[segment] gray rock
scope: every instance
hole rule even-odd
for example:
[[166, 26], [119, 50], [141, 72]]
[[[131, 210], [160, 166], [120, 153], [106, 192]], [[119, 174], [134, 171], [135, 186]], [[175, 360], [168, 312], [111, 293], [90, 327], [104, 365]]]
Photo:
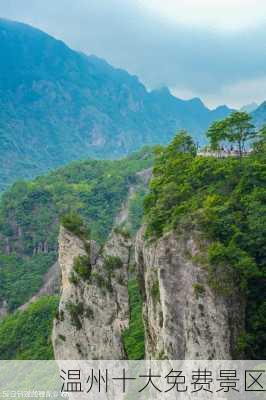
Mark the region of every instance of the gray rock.
[[186, 235], [179, 235], [175, 233], [171, 233], [154, 242], [144, 241], [145, 227], [139, 231], [136, 240], [136, 260], [142, 282], [142, 288], [144, 299], [143, 315], [145, 324], [146, 336], [146, 358], [183, 360], [184, 359], [230, 359], [234, 357], [239, 335], [244, 329], [244, 318], [245, 304], [243, 299], [236, 289], [233, 295], [226, 297], [218, 294], [209, 286], [207, 270], [198, 264], [193, 257], [200, 252], [199, 246], [196, 234]]
[[[113, 232], [101, 253], [95, 242], [85, 242], [61, 227], [59, 239], [59, 263], [62, 275], [62, 290], [58, 316], [54, 323], [52, 338], [54, 348], [55, 358], [59, 360], [100, 359], [125, 359], [125, 355], [122, 340], [122, 331], [128, 327], [129, 317], [129, 306], [127, 285], [128, 279], [128, 266], [130, 254], [131, 242], [120, 234]], [[91, 268], [91, 278], [87, 281], [79, 278], [73, 269], [75, 257], [86, 256], [89, 247], [92, 254], [90, 258]], [[114, 268], [111, 272], [106, 265], [107, 256], [119, 257], [122, 262], [119, 268]], [[73, 275], [78, 278], [78, 282], [73, 281]]]

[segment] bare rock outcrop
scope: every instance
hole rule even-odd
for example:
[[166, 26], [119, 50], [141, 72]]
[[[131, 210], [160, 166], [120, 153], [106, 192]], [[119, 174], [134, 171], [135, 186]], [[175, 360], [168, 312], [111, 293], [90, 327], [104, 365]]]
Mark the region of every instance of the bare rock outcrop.
[[128, 326], [129, 318], [129, 306], [127, 285], [128, 279], [128, 266], [130, 257], [131, 241], [121, 234], [113, 232], [103, 249], [99, 249], [95, 242], [82, 240], [61, 226], [59, 240], [59, 264], [62, 276], [62, 291], [58, 315], [54, 323], [52, 339], [54, 348], [55, 358], [59, 360], [88, 359], [124, 359], [125, 355], [122, 340], [122, 332]]
[[209, 284], [208, 273], [196, 260], [196, 255], [200, 253], [198, 239], [192, 234], [181, 235], [172, 232], [153, 242], [144, 240], [145, 228], [141, 228], [137, 236], [136, 243], [136, 260], [138, 267], [144, 300], [144, 308], [143, 313], [146, 335], [146, 358], [157, 359], [174, 359], [178, 360], [191, 359], [231, 359], [236, 357], [237, 342], [240, 334], [244, 329], [244, 301], [236, 289], [232, 295], [228, 296], [219, 295]]

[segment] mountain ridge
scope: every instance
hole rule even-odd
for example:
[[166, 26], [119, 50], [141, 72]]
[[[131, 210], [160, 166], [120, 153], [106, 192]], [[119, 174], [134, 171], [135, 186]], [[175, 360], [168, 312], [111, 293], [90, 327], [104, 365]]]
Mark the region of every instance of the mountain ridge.
[[168, 143], [176, 132], [181, 129], [188, 129], [199, 143], [205, 142], [203, 134], [213, 120], [224, 116], [230, 112], [228, 108], [211, 111], [199, 100], [182, 100], [172, 96], [168, 89], [162, 92], [157, 90], [148, 91], [138, 78], [121, 69], [113, 67], [105, 61], [93, 55], [85, 55], [70, 48], [63, 42], [39, 30], [25, 24], [0, 19], [0, 50], [3, 57], [0, 68], [0, 157], [6, 162], [0, 169], [0, 191], [18, 179], [29, 179], [76, 159], [92, 158], [118, 158], [138, 149], [147, 144]]

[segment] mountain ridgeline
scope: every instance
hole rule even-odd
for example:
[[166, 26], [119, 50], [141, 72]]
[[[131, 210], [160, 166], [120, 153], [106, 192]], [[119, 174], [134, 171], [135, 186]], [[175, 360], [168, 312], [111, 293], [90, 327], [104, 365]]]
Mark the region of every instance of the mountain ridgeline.
[[114, 68], [106, 62], [94, 56], [88, 56], [72, 50], [63, 43], [38, 30], [23, 24], [0, 19], [0, 49], [1, 53], [0, 76], [0, 159], [2, 160], [0, 168], [0, 191], [19, 178], [31, 178], [48, 170], [65, 164], [72, 160], [83, 159], [89, 156], [96, 158], [116, 158], [140, 148], [145, 144], [168, 143], [177, 130], [185, 128], [189, 130], [197, 141], [201, 143], [205, 142], [203, 134], [212, 121], [226, 116], [230, 110], [224, 106], [211, 111], [198, 99], [184, 101], [172, 96], [167, 88], [148, 92], [137, 78], [120, 69]]

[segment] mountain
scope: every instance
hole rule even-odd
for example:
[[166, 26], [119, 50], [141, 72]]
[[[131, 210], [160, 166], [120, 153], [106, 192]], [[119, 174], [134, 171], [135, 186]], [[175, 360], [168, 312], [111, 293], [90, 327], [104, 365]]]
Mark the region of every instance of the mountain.
[[258, 108], [258, 104], [256, 102], [252, 102], [252, 103], [242, 106], [240, 110], [242, 112], [246, 112], [250, 113], [254, 111]]
[[0, 49], [1, 53], [0, 76], [0, 158], [5, 161], [0, 166], [0, 191], [19, 178], [30, 178], [75, 159], [83, 159], [91, 156], [98, 158], [117, 158], [139, 148], [145, 144], [167, 143], [178, 129], [185, 128], [202, 144], [205, 140], [203, 134], [212, 120], [226, 116], [230, 111], [226, 106], [211, 111], [198, 99], [184, 101], [172, 96], [168, 89], [162, 89], [149, 92], [137, 78], [120, 69], [114, 68], [103, 60], [74, 51], [62, 42], [34, 28], [24, 24], [0, 19]]
[[253, 111], [251, 115], [253, 116], [253, 120], [256, 126], [261, 127], [266, 124], [266, 101], [262, 103], [257, 109]]

